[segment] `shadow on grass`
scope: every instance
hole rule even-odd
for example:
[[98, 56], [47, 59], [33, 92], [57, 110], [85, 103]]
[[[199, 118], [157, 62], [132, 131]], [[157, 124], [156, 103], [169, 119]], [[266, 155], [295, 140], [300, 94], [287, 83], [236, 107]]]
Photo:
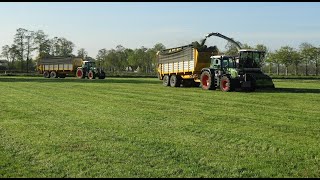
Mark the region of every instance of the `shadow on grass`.
[[[80, 83], [78, 82], [85, 83], [123, 83], [142, 84], [162, 84], [162, 81], [158, 81], [154, 78], [147, 78], [143, 79], [141, 78], [116, 78], [96, 79], [92, 79], [94, 80], [87, 79], [67, 78], [69, 77], [63, 78], [54, 78], [56, 79], [48, 78], [17, 78], [13, 77], [8, 78], [0, 77], [0, 82], [13, 82], [11, 83], [20, 82], [28, 82], [47, 83], [60, 83], [58, 82], [65, 83]], [[155, 81], [152, 80], [155, 79]]]
[[258, 89], [254, 92], [260, 93], [258, 92], [267, 93], [313, 93], [317, 94], [319, 93], [320, 95], [320, 89], [316, 89], [302, 88], [276, 88], [274, 89]]

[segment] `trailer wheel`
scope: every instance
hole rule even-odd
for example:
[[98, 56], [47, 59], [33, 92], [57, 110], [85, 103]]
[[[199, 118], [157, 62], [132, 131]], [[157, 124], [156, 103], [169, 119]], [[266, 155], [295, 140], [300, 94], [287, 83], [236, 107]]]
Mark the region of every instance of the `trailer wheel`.
[[231, 83], [230, 79], [226, 76], [223, 76], [221, 79], [220, 83], [220, 87], [221, 91], [227, 92], [231, 91], [232, 87], [231, 89]]
[[169, 86], [169, 84], [170, 80], [169, 75], [164, 75], [163, 82], [164, 87], [165, 86]]
[[50, 73], [50, 77], [53, 78], [57, 78], [57, 73], [55, 71], [51, 71]]
[[82, 69], [78, 69], [77, 68], [76, 77], [80, 79], [84, 78], [84, 74]]
[[43, 76], [43, 77], [48, 78], [50, 78], [50, 75], [48, 71], [44, 71]]
[[88, 73], [88, 78], [91, 79], [95, 79], [95, 76], [92, 70], [91, 69]]
[[216, 89], [214, 81], [214, 77], [212, 77], [210, 73], [208, 71], [204, 71], [204, 73], [203, 71], [200, 78], [200, 82], [202, 89], [207, 90], [214, 90]]
[[176, 75], [172, 75], [170, 78], [170, 86], [173, 87], [179, 87], [181, 84], [181, 77]]

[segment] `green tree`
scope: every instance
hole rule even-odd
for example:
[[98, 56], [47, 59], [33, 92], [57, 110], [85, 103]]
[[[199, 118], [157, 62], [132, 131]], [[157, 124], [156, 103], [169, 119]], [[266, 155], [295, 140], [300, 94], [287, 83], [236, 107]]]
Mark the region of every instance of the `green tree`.
[[88, 55], [87, 51], [83, 48], [80, 48], [77, 53], [77, 56], [83, 58], [81, 59], [86, 59]]
[[58, 55], [61, 56], [66, 57], [73, 56], [73, 54], [72, 54], [74, 46], [75, 46], [73, 42], [70, 41], [65, 38], [60, 38], [58, 39], [58, 43], [60, 46], [60, 50]]
[[127, 52], [128, 56], [128, 65], [132, 71], [138, 70], [136, 69], [139, 67], [139, 63], [138, 52], [140, 50], [136, 49], [135, 50], [129, 51]]
[[19, 52], [18, 60], [19, 60], [20, 62], [21, 72], [23, 69], [24, 53], [26, 48], [25, 47], [25, 39], [27, 35], [28, 30], [27, 30], [23, 28], [18, 28], [14, 37], [14, 44], [16, 45], [17, 49]]
[[42, 30], [38, 30], [37, 32], [36, 30], [34, 37], [34, 41], [36, 48], [38, 51], [38, 55], [37, 59], [40, 59], [45, 57], [49, 57], [50, 55], [51, 42], [48, 38], [48, 34], [47, 36]]
[[288, 75], [288, 68], [292, 63], [293, 65], [293, 60], [295, 52], [293, 48], [288, 46], [284, 46], [280, 48], [277, 52], [277, 56], [280, 60], [285, 66], [285, 74]]
[[50, 50], [52, 55], [55, 56], [59, 56], [66, 57], [75, 56], [72, 53], [75, 46], [73, 42], [70, 41], [65, 38], [61, 37], [62, 38], [55, 37], [54, 38], [50, 40], [51, 47]]
[[32, 31], [28, 31], [25, 37], [26, 37], [26, 43], [25, 41], [26, 51], [26, 62], [27, 74], [29, 71], [29, 63], [31, 59], [30, 55], [36, 48], [34, 47], [35, 45], [34, 39], [35, 35], [36, 34]]
[[127, 48], [124, 50], [125, 56], [126, 54], [126, 59], [127, 67], [125, 67], [129, 69], [133, 72], [135, 70], [134, 67], [131, 66], [130, 62], [129, 58], [130, 60], [130, 57], [132, 57], [134, 53], [134, 50], [130, 49], [131, 48]]
[[303, 43], [301, 43], [300, 46], [299, 46], [302, 59], [302, 60], [305, 64], [305, 75], [308, 76], [308, 66], [311, 61], [315, 59], [316, 59], [317, 54], [314, 52], [316, 52], [315, 48], [312, 44], [305, 42]]
[[9, 45], [6, 45], [2, 46], [1, 58], [2, 57], [6, 58], [7, 61], [10, 62], [10, 46]]
[[96, 57], [97, 63], [99, 67], [103, 66], [104, 63], [105, 65], [107, 55], [108, 53], [106, 49], [104, 48], [99, 50], [97, 55]]
[[299, 51], [293, 51], [292, 54], [292, 62], [295, 68], [295, 75], [298, 75], [298, 67], [302, 61], [301, 54]]
[[261, 44], [257, 44], [255, 48], [257, 50], [266, 52], [265, 53], [265, 57], [261, 62], [261, 67], [264, 66], [264, 65], [266, 61], [265, 61], [267, 56], [268, 56], [269, 51], [267, 47], [265, 45]]
[[[269, 66], [268, 71], [270, 75], [272, 73], [272, 69], [273, 63], [276, 63], [277, 62], [277, 58], [275, 53], [274, 52], [270, 52], [268, 53], [267, 53], [265, 58], [265, 62], [267, 62]], [[277, 74], [279, 74], [278, 72], [277, 70]]]

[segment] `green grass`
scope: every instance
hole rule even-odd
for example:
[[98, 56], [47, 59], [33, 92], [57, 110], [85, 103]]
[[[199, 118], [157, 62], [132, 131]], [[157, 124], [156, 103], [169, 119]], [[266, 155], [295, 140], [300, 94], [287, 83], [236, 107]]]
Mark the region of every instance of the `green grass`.
[[276, 90], [258, 90], [252, 93], [238, 92], [205, 91], [200, 88], [182, 88], [163, 87], [161, 81], [155, 78], [107, 78], [103, 80], [81, 80], [73, 78], [57, 79], [45, 79], [41, 77], [0, 77], [0, 177], [320, 177], [320, 80], [274, 80]]

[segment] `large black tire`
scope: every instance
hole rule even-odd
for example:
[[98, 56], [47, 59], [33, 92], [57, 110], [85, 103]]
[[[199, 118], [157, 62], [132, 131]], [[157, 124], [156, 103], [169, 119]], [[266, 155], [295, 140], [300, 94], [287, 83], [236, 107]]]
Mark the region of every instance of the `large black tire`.
[[228, 92], [233, 90], [231, 81], [227, 76], [223, 76], [220, 81], [220, 87], [221, 91]]
[[50, 77], [53, 78], [57, 78], [58, 77], [56, 72], [55, 71], [51, 71], [50, 73]]
[[203, 71], [200, 77], [200, 82], [202, 89], [207, 90], [215, 90], [216, 88], [214, 80], [214, 76], [211, 75], [208, 71], [204, 71], [204, 73]]
[[164, 75], [163, 82], [164, 87], [165, 86], [169, 86], [170, 82], [170, 78], [169, 75]]
[[100, 71], [102, 72], [98, 75], [99, 79], [105, 79], [106, 75], [105, 75], [104, 71]]
[[91, 69], [88, 73], [88, 79], [95, 79], [95, 75], [93, 71]]
[[181, 83], [181, 77], [176, 75], [172, 75], [170, 78], [170, 86], [173, 87], [180, 87]]
[[79, 69], [81, 68], [77, 69], [76, 73], [76, 77], [80, 79], [86, 78], [85, 77], [83, 70], [84, 69]]
[[50, 73], [48, 71], [44, 71], [43, 73], [43, 77], [48, 78], [50, 78]]

